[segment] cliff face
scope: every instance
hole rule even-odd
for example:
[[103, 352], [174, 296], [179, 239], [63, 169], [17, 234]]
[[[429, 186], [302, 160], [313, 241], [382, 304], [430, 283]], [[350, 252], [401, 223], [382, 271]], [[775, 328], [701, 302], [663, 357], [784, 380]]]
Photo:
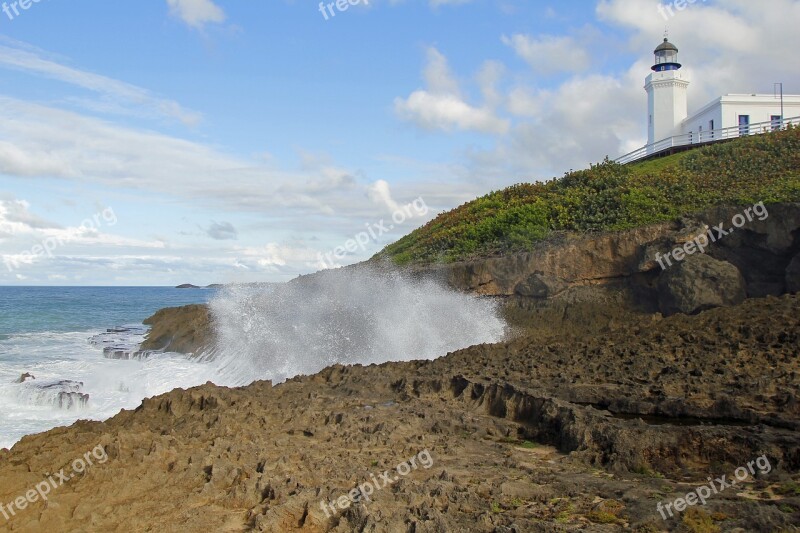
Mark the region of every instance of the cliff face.
[[[776, 296], [797, 291], [800, 286], [800, 204], [775, 204], [766, 206], [738, 229], [733, 226], [734, 217], [743, 216], [746, 208], [719, 208], [672, 222], [619, 232], [596, 235], [566, 235], [560, 241], [544, 243], [530, 252], [450, 264], [419, 267], [413, 270], [415, 276], [436, 278], [456, 289], [481, 295], [504, 297], [507, 301], [506, 313], [512, 325], [540, 335], [585, 335], [615, 327], [632, 314], [692, 314], [711, 308], [738, 304], [748, 297]], [[207, 306], [194, 305], [160, 311], [145, 322], [153, 327], [142, 350], [164, 349], [197, 354], [213, 350], [213, 334]], [[323, 281], [320, 276], [313, 274], [296, 279], [292, 283], [318, 283]], [[673, 250], [687, 247], [696, 251], [678, 260], [672, 256]], [[703, 243], [704, 235], [709, 241], [702, 254], [695, 243]]]
[[[706, 256], [735, 265], [744, 277], [748, 298], [783, 294], [787, 288], [787, 270], [792, 260], [800, 251], [800, 204], [778, 204], [766, 206], [768, 213], [763, 221], [756, 218], [726, 235], [719, 236], [714, 228], [724, 223], [723, 231], [730, 231], [732, 219], [743, 212], [743, 208], [720, 208], [670, 223], [596, 236], [567, 236], [561, 243], [545, 244], [531, 252], [501, 257], [423, 268], [420, 272], [437, 274], [455, 288], [486, 295], [522, 296], [537, 299], [551, 299], [570, 289], [591, 286], [622, 287], [634, 296], [638, 293], [649, 297], [637, 302], [647, 309], [658, 298], [656, 282], [662, 271], [655, 254], [662, 256], [707, 232], [706, 225], [718, 241], [708, 245]], [[682, 261], [673, 261], [664, 271], [679, 267]], [[701, 255], [697, 252], [683, 260], [689, 262]]]

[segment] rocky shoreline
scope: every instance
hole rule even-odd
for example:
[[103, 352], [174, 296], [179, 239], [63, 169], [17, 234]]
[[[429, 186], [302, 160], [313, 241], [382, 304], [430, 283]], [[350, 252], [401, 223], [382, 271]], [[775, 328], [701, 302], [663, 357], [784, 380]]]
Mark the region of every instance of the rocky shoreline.
[[[264, 381], [234, 390], [207, 385], [146, 400], [138, 410], [124, 412], [105, 423], [83, 422], [24, 439], [11, 451], [0, 452], [0, 502], [8, 501], [99, 443], [111, 458], [54, 494], [46, 506], [39, 505], [8, 522], [17, 530], [102, 531], [124, 526], [133, 530], [184, 531], [188, 529], [280, 531], [611, 531], [629, 527], [636, 531], [792, 531], [800, 521], [800, 418], [798, 356], [800, 345], [800, 297], [750, 299], [740, 306], [710, 310], [693, 317], [678, 315], [644, 324], [630, 320], [611, 332], [580, 340], [549, 341], [524, 336], [508, 343], [470, 347], [434, 361], [332, 368], [276, 386]], [[770, 473], [748, 477], [735, 489], [715, 495], [708, 502], [663, 521], [655, 505], [681, 497], [713, 476], [728, 475], [762, 455], [769, 459]], [[333, 515], [322, 506], [424, 449], [431, 453], [433, 467], [415, 471], [380, 492]]]
[[[437, 278], [458, 289], [503, 299], [514, 337], [503, 343], [470, 347], [431, 361], [330, 367], [312, 376], [299, 376], [277, 386], [265, 381], [233, 389], [208, 384], [147, 399], [135, 411], [125, 411], [105, 422], [83, 422], [24, 438], [11, 450], [0, 451], [0, 503], [10, 502], [100, 444], [110, 458], [64, 484], [58, 491], [0, 524], [9, 531], [207, 530], [212, 531], [483, 531], [487, 532], [590, 531], [799, 531], [800, 504], [800, 295], [795, 295], [800, 267], [800, 205], [769, 206], [770, 216], [720, 240], [704, 254], [687, 256], [681, 263], [663, 271], [653, 258], [691, 240], [701, 230], [739, 212], [726, 208], [667, 224], [607, 235], [566, 237], [529, 253], [417, 270], [414, 275]], [[147, 321], [153, 326], [143, 349], [165, 349], [200, 355], [214, 350], [213, 319], [205, 305], [163, 310]], [[400, 464], [428, 452], [431, 464], [401, 472]], [[718, 479], [704, 506], [696, 500]], [[292, 283], [322, 282], [314, 274]]]

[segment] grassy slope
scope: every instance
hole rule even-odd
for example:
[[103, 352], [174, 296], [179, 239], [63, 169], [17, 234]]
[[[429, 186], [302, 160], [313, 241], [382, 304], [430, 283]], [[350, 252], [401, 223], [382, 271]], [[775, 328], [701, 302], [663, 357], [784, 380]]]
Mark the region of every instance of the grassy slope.
[[424, 226], [385, 248], [379, 255], [391, 257], [397, 264], [444, 262], [525, 250], [537, 243], [565, 232], [592, 232], [621, 230], [673, 219], [683, 214], [701, 211], [711, 206], [800, 201], [800, 127], [781, 132], [744, 138], [641, 163], [624, 166], [607, 161], [585, 170], [568, 173], [562, 178], [534, 184], [524, 183], [488, 194], [441, 215]]

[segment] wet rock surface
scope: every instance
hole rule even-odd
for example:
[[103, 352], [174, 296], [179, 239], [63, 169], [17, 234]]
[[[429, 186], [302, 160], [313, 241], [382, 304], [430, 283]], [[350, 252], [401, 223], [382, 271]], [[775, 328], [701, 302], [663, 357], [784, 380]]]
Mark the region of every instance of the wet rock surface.
[[[348, 367], [337, 366], [275, 386], [265, 381], [232, 390], [209, 385], [159, 396], [104, 423], [84, 422], [22, 439], [11, 451], [0, 451], [0, 502], [11, 502], [44, 478], [101, 444], [110, 458], [52, 491], [46, 505], [36, 502], [0, 527], [17, 531], [409, 531], [420, 532], [465, 531], [505, 532], [572, 531], [794, 531], [800, 523], [800, 297], [749, 299], [739, 306], [715, 309], [692, 316], [609, 317], [611, 325], [591, 335], [549, 337], [535, 329], [503, 344], [474, 346], [434, 361]], [[770, 461], [770, 472], [757, 471], [698, 505], [663, 520], [655, 506], [683, 497], [712, 477], [728, 476], [761, 456]], [[330, 504], [373, 479], [381, 486], [369, 498], [331, 512]], [[399, 475], [396, 466], [426, 450], [433, 463]]]

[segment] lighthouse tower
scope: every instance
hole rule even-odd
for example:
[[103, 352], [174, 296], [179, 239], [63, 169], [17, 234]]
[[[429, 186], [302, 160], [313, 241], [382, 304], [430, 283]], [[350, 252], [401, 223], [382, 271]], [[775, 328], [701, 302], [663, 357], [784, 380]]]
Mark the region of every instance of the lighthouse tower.
[[646, 79], [645, 89], [648, 94], [648, 145], [679, 134], [680, 124], [688, 117], [688, 110], [687, 89], [690, 82], [684, 76], [681, 70], [682, 65], [678, 61], [678, 48], [665, 37], [663, 42], [655, 50], [655, 63], [652, 67], [653, 72]]

